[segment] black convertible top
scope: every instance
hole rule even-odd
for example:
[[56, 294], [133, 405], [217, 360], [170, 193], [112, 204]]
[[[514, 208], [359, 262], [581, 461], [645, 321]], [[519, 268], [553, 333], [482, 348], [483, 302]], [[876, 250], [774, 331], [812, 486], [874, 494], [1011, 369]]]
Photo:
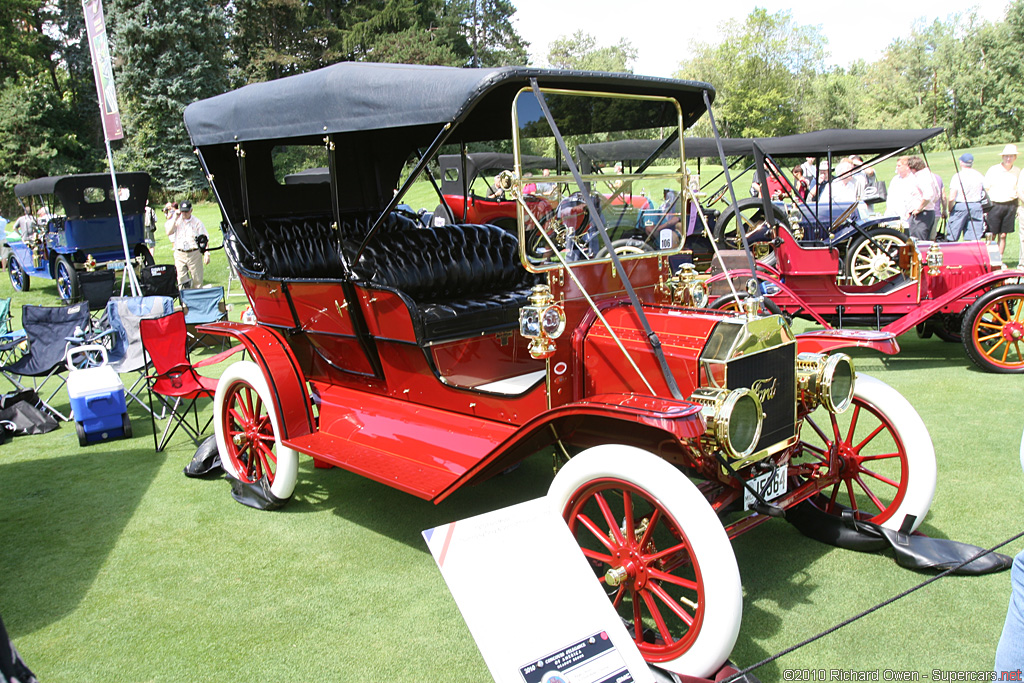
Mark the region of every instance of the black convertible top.
[[[54, 194], [58, 198], [68, 218], [85, 218], [116, 215], [116, 210], [111, 192], [112, 184], [110, 175], [106, 173], [83, 174], [43, 177], [16, 185], [14, 189], [16, 197], [24, 197]], [[125, 172], [117, 174], [118, 187], [128, 189], [128, 198], [122, 201], [122, 211], [126, 214], [142, 213], [149, 193], [150, 177], [146, 172]], [[100, 201], [86, 201], [85, 192], [92, 187], [104, 190], [104, 199]]]
[[541, 87], [583, 89], [626, 94], [660, 95], [676, 99], [682, 107], [684, 126], [690, 126], [705, 111], [702, 90], [713, 100], [714, 88], [705, 83], [618, 73], [543, 69], [519, 66], [482, 69], [416, 65], [343, 62], [311, 72], [253, 85], [191, 104], [185, 110], [184, 119], [193, 144], [197, 146], [342, 133], [425, 126], [449, 123], [459, 125], [459, 140], [485, 140], [508, 135], [512, 99], [535, 77]]
[[[942, 128], [883, 130], [830, 129], [773, 138], [722, 138], [725, 156], [747, 156], [753, 154], [753, 146], [756, 141], [765, 153], [775, 157], [824, 156], [828, 154], [889, 154], [914, 147], [944, 132]], [[579, 149], [588, 161], [643, 161], [655, 151], [662, 140], [625, 140], [581, 145]], [[714, 138], [683, 138], [687, 158], [718, 157], [718, 149]], [[678, 157], [678, 143], [672, 143], [661, 156]], [[581, 164], [587, 166], [587, 161], [581, 160]]]

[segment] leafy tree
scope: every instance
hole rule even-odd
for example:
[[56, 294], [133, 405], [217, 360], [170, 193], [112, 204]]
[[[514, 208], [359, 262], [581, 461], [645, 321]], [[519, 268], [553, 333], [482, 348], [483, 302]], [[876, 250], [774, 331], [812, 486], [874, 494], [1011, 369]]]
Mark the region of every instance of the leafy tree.
[[0, 88], [0, 109], [5, 113], [0, 119], [0, 210], [9, 216], [16, 204], [12, 189], [15, 184], [39, 177], [94, 170], [98, 159], [92, 149], [80, 139], [76, 132], [78, 125], [77, 117], [52, 90], [45, 77], [33, 79], [7, 79]]
[[681, 64], [677, 77], [708, 81], [715, 87], [717, 94], [714, 110], [721, 134], [731, 137], [771, 136], [798, 132], [800, 125], [800, 113], [806, 104], [811, 83], [823, 67], [826, 41], [817, 28], [795, 24], [788, 10], [772, 14], [761, 8], [755, 8], [743, 22], [729, 20], [719, 26], [722, 41], [716, 44], [697, 44], [695, 57]]
[[547, 60], [550, 66], [557, 68], [575, 69], [614, 72], [631, 72], [637, 57], [637, 51], [627, 39], [623, 38], [616, 44], [609, 46], [599, 46], [594, 36], [578, 30], [571, 36], [563, 36], [550, 43]]
[[0, 78], [8, 78], [37, 73], [45, 68], [50, 50], [50, 38], [42, 31], [49, 15], [41, 0], [4, 0], [0, 5]]
[[450, 45], [451, 49], [463, 59], [462, 66], [486, 67], [527, 64], [527, 46], [510, 21], [516, 9], [509, 0], [445, 0], [439, 11], [439, 28], [442, 40]]
[[453, 49], [436, 38], [430, 30], [411, 28], [391, 35], [387, 40], [380, 41], [374, 48], [370, 56], [375, 61], [389, 63], [421, 64], [455, 66], [463, 66], [464, 58], [457, 55]]
[[231, 48], [234, 56], [234, 80], [236, 85], [275, 79], [315, 68], [313, 57], [315, 47], [307, 22], [310, 15], [307, 4], [299, 0], [236, 0], [233, 5]]
[[119, 101], [125, 133], [124, 143], [118, 154], [122, 168], [149, 171], [158, 186], [177, 192], [198, 190], [206, 187], [205, 179], [195, 158], [182, 121], [183, 108], [190, 102], [221, 93], [228, 89], [227, 52], [227, 30], [223, 7], [208, 0], [115, 0], [109, 24], [119, 95]]

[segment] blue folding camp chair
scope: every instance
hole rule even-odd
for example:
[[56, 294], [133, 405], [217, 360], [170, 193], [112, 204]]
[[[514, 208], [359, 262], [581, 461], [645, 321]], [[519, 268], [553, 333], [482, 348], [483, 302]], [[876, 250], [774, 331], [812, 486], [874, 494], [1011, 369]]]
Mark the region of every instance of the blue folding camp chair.
[[[28, 305], [23, 306], [22, 320], [29, 347], [23, 355], [10, 363], [0, 366], [0, 371], [18, 390], [28, 389], [18, 378], [31, 377], [33, 387], [39, 397], [39, 405], [47, 409], [58, 418], [65, 421], [70, 419], [49, 405], [53, 398], [66, 382], [64, 374], [67, 370], [65, 359], [66, 348], [74, 339], [83, 339], [90, 326], [88, 307], [84, 304], [76, 304], [65, 307], [48, 307]], [[44, 400], [42, 389], [52, 379], [59, 380], [58, 386]]]
[[[206, 335], [196, 331], [195, 326], [227, 319], [227, 308], [224, 301], [224, 288], [219, 286], [180, 290], [180, 299], [185, 312], [185, 321], [190, 339], [189, 350], [194, 349]], [[227, 337], [221, 336], [222, 350]]]
[[26, 337], [24, 329], [12, 330], [12, 315], [11, 311], [12, 299], [8, 298], [0, 298], [0, 366], [10, 363], [18, 353], [19, 349], [28, 345], [23, 343]]

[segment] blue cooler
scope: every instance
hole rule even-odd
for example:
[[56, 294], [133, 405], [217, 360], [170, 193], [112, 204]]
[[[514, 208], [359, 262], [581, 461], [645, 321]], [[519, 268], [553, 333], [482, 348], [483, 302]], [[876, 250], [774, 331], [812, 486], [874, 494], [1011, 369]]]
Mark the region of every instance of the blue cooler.
[[[127, 412], [124, 387], [118, 375], [106, 362], [106, 349], [101, 346], [90, 345], [69, 349], [67, 357], [70, 370], [67, 381], [68, 392], [80, 445], [117, 438], [131, 437], [131, 427]], [[101, 357], [101, 365], [94, 367], [75, 368], [76, 356], [80, 365], [84, 358], [94, 362]]]

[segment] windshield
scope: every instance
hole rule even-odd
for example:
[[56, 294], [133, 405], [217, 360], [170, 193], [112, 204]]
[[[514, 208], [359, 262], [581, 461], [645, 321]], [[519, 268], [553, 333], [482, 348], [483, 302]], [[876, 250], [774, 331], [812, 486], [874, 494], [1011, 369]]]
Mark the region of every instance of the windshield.
[[[581, 185], [565, 167], [563, 153], [533, 91], [522, 90], [514, 104], [516, 170], [514, 194], [519, 195], [519, 234], [526, 264], [533, 270], [541, 270], [568, 262], [592, 261], [609, 258], [608, 244], [601, 238], [597, 218], [602, 222], [619, 257], [635, 257], [678, 251], [683, 247], [688, 226], [682, 191], [687, 181], [683, 155], [678, 144], [670, 144], [681, 135], [681, 113], [674, 99], [655, 97], [629, 97], [542, 90], [543, 97], [575, 163], [581, 171]], [[663, 150], [643, 159], [611, 158], [591, 158], [579, 146], [617, 140], [643, 140], [666, 141], [651, 148]], [[552, 168], [523, 171], [523, 154], [557, 159]]]

